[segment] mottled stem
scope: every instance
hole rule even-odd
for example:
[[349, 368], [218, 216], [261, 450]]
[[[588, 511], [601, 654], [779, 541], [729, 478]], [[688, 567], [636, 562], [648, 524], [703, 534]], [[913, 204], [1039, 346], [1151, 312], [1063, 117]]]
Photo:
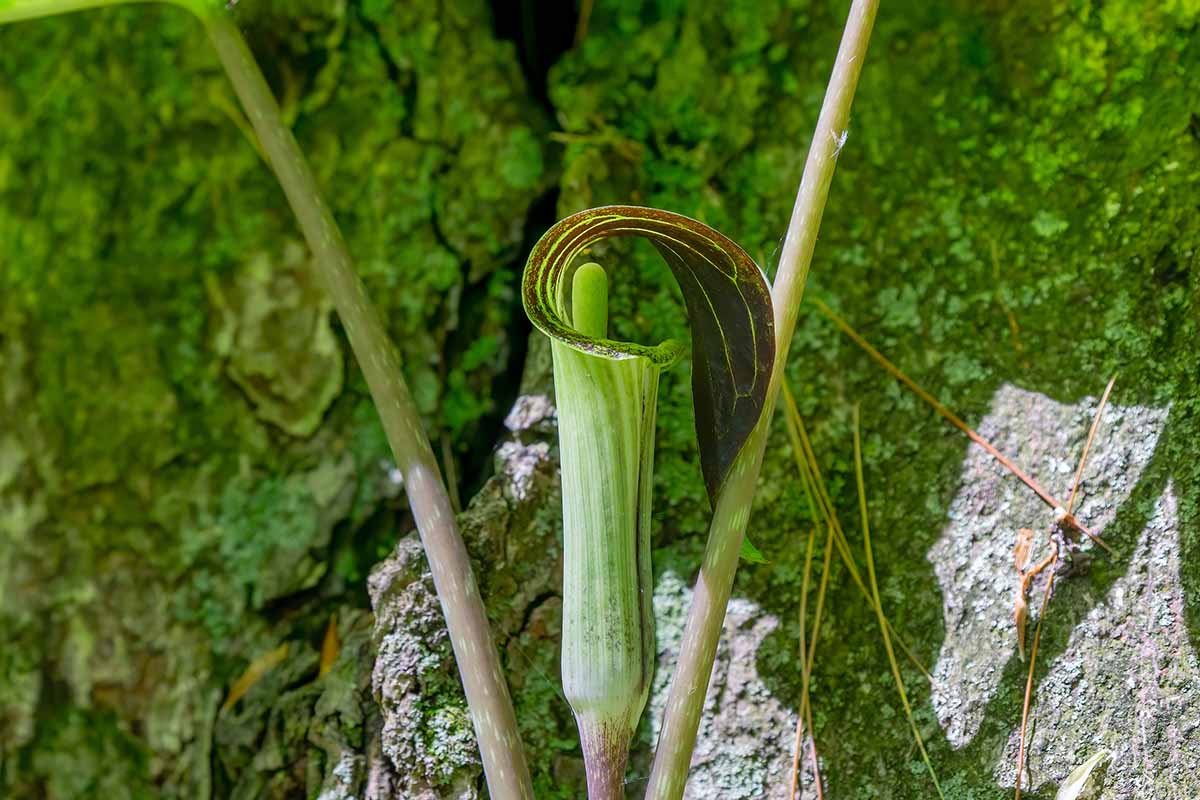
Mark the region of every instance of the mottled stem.
[[671, 683], [662, 728], [645, 797], [649, 800], [673, 800], [682, 797], [708, 685], [761, 464], [770, 421], [783, 376], [791, 340], [837, 158], [846, 136], [850, 109], [878, 5], [878, 0], [854, 0], [813, 138], [783, 247], [772, 294], [777, 341], [776, 358], [764, 411], [758, 425], [739, 456], [716, 503], [708, 540], [679, 652], [679, 661]]
[[477, 736], [490, 795], [494, 798], [533, 798], [532, 787], [512, 704], [473, 571], [429, 442], [421, 427], [420, 418], [401, 373], [399, 358], [352, 265], [351, 258], [330, 210], [323, 201], [314, 175], [282, 117], [277, 103], [239, 31], [226, 15], [212, 14], [205, 17], [205, 26], [314, 254], [317, 270], [331, 295], [368, 384], [404, 482], [446, 621]]
[[577, 716], [577, 726], [580, 732], [582, 753], [584, 757], [587, 787], [587, 800], [625, 800], [624, 779], [628, 756], [630, 736], [626, 725], [614, 726], [605, 721], [593, 720]]
[[[330, 293], [371, 392], [405, 486], [443, 610], [471, 714], [491, 797], [500, 800], [532, 800], [532, 786], [509, 694], [472, 568], [432, 451], [400, 369], [400, 361], [375, 307], [370, 303], [332, 213], [324, 201], [314, 175], [282, 116], [276, 101], [242, 35], [216, 0], [174, 0], [174, 4], [190, 9], [201, 20], [236, 91], [312, 251], [316, 272]], [[0, 0], [0, 23], [119, 4], [122, 0]]]

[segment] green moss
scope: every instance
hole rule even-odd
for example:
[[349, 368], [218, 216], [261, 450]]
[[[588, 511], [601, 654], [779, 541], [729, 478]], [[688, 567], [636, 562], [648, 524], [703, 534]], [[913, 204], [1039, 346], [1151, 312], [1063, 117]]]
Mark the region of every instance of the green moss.
[[113, 713], [91, 712], [69, 706], [59, 710], [53, 719], [44, 724], [29, 758], [29, 776], [45, 776], [24, 785], [18, 784], [18, 791], [53, 800], [84, 797], [119, 796], [137, 800], [156, 797], [149, 775], [148, 755], [142, 746], [121, 724]]
[[[882, 8], [817, 246], [810, 291], [828, 300], [906, 371], [969, 420], [978, 416], [999, 386], [1009, 381], [1071, 403], [1102, 390], [1105, 377], [1119, 370], [1117, 403], [1172, 404], [1171, 421], [1156, 458], [1159, 473], [1142, 481], [1150, 494], [1170, 475], [1187, 519], [1194, 519], [1200, 487], [1184, 453], [1196, 423], [1193, 339], [1200, 329], [1195, 268], [1200, 232], [1193, 206], [1200, 156], [1192, 113], [1200, 99], [1188, 77], [1198, 66], [1195, 7], [1072, 0], [1049, 7], [1031, 2], [994, 10], [953, 2]], [[714, 224], [770, 264], [786, 221], [843, 19], [842, 8], [768, 5], [750, 22], [736, 3], [629, 3], [598, 6], [586, 43], [556, 67], [550, 91], [572, 140], [565, 157], [561, 213], [607, 202], [644, 202], [691, 214]], [[925, 557], [957, 486], [965, 443], [824, 322], [802, 311], [789, 374], [836, 502], [853, 518], [848, 405], [862, 400], [869, 487], [879, 530], [876, 557], [897, 624], [918, 638], [921, 658], [933, 660], [940, 644], [941, 604]], [[910, 738], [905, 725], [878, 726], [880, 713], [902, 719], [869, 612], [843, 577], [831, 601], [835, 620], [815, 677], [819, 736], [836, 796], [926, 797], [927, 778], [909, 772]], [[691, 572], [703, 540], [708, 508], [698, 485], [686, 377], [681, 370], [664, 386], [656, 467], [657, 564]], [[768, 451], [750, 535], [771, 559], [771, 569], [742, 569], [737, 589], [786, 621], [795, 617], [805, 515], [781, 427]], [[623, 250], [610, 305], [618, 334], [644, 341], [685, 334], [653, 255]], [[940, 778], [960, 797], [998, 797], [987, 756], [1018, 713], [1017, 669], [1003, 683], [996, 726], [963, 752], [946, 747], [928, 714], [927, 695], [917, 689]], [[798, 699], [798, 679], [784, 659], [766, 660], [758, 666], [782, 695]], [[795, 650], [793, 627], [774, 650]], [[857, 688], [847, 675], [871, 679]]]
[[296, 437], [308, 437], [316, 431], [327, 408], [341, 390], [344, 368], [341, 348], [330, 327], [332, 301], [316, 283], [316, 276], [304, 259], [304, 249], [294, 243], [286, 247], [278, 263], [263, 254], [251, 259], [239, 272], [232, 286], [222, 288], [214, 281], [209, 282], [211, 301], [219, 317], [213, 347], [226, 364], [229, 375], [249, 397], [258, 416]]
[[1042, 210], [1035, 215], [1032, 226], [1036, 234], [1047, 239], [1056, 237], [1064, 233], [1069, 227], [1069, 222], [1050, 211]]
[[[24, 644], [29, 660], [6, 661], [0, 676], [1, 738], [15, 745], [0, 755], [0, 795], [26, 797], [59, 763], [26, 758], [45, 727], [36, 712], [57, 691], [69, 692], [81, 710], [56, 727], [54, 736], [81, 736], [95, 707], [109, 708], [118, 728], [142, 731], [148, 751], [111, 750], [113, 786], [128, 774], [131, 793], [146, 779], [165, 796], [207, 796], [212, 739], [204, 715], [246, 662], [280, 640], [279, 631], [339, 596], [366, 603], [364, 587], [346, 582], [395, 538], [393, 525], [367, 524], [381, 508], [399, 506], [388, 451], [359, 373], [320, 289], [313, 286], [287, 202], [246, 135], [246, 122], [198, 22], [179, 8], [141, 5], [0, 27], [0, 361], [0, 418], [8, 422], [0, 436], [0, 626]], [[441, 21], [388, 3], [239, 3], [235, 12], [327, 194], [371, 293], [385, 315], [430, 431], [462, 451], [474, 446], [494, 405], [492, 382], [511, 367], [512, 263], [522, 242], [526, 210], [552, 178], [541, 113], [527, 95], [511, 46], [493, 39], [485, 3], [458, 3]], [[61, 796], [127, 795], [98, 783]]]

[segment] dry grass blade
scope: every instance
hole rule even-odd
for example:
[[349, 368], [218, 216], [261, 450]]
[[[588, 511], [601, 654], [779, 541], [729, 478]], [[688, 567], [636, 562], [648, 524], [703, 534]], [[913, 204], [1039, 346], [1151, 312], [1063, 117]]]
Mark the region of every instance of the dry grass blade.
[[817, 604], [813, 620], [807, 656], [802, 669], [802, 696], [800, 714], [804, 719], [810, 732], [810, 746], [814, 777], [818, 800], [823, 800], [823, 783], [819, 767], [819, 759], [816, 747], [810, 691], [811, 687], [811, 678], [821, 627], [822, 618], [829, 581], [833, 543], [832, 528], [827, 526], [827, 535], [824, 547], [824, 555], [820, 585], [818, 589]]
[[811, 570], [817, 527], [810, 535], [806, 551], [802, 588], [800, 615], [800, 651], [802, 674], [801, 706], [798, 716], [793, 758], [793, 767], [790, 797], [795, 798], [799, 787], [800, 771], [800, 759], [804, 725], [809, 727], [814, 779], [818, 800], [823, 800], [823, 783], [821, 778], [811, 711], [810, 685], [831, 563], [833, 528], [825, 514], [819, 512], [815, 496], [813, 472], [815, 465], [808, 462], [801, 442], [798, 425], [799, 416], [786, 415], [787, 429], [794, 457], [814, 525], [819, 521], [823, 522], [827, 531], [821, 579], [811, 638], [806, 636], [807, 616], [807, 601], [811, 580]]
[[856, 403], [853, 409], [854, 452], [855, 472], [864, 541], [864, 546], [874, 608], [878, 619], [889, 662], [904, 709], [921, 755], [939, 797], [945, 799], [943, 794], [913, 715], [897, 662], [889, 633], [889, 624], [883, 611], [875, 573], [873, 556], [871, 547], [861, 452], [861, 441], [859, 421], [859, 408]]
[[242, 697], [269, 672], [285, 660], [289, 652], [289, 643], [284, 643], [254, 659], [239, 678], [232, 684], [227, 697], [221, 708], [222, 711], [227, 711], [235, 706]]
[[[833, 504], [823, 481], [808, 434], [796, 406], [794, 398], [785, 383], [781, 391], [789, 424], [795, 423], [803, 451], [803, 458], [796, 461], [802, 474], [809, 470], [811, 485], [815, 487], [819, 508], [831, 529], [835, 545], [853, 581], [870, 605], [872, 597], [853, 558], [843, 530], [834, 511]], [[889, 632], [908, 658], [927, 680], [932, 681], [930, 673], [889, 623]]]
[[[861, 348], [887, 372], [902, 383], [928, 404], [940, 415], [980, 446], [1032, 490], [1052, 509], [1066, 508], [1035, 480], [929, 393], [917, 384], [877, 350], [846, 322], [823, 302], [814, 298], [811, 302], [837, 327]], [[1070, 516], [1068, 522], [1108, 551], [1109, 548], [1088, 529]]]
[[331, 671], [341, 652], [341, 643], [338, 630], [336, 613], [331, 615], [323, 639], [320, 654], [318, 677], [323, 677]]
[[794, 743], [789, 800], [795, 800], [799, 786], [799, 780], [801, 764], [801, 752], [805, 720], [803, 710], [806, 703], [808, 691], [808, 676], [803, 668], [807, 658], [807, 648], [805, 631], [807, 623], [807, 597], [809, 592], [812, 560], [817, 529], [814, 527], [809, 536], [806, 548], [805, 563], [802, 581], [801, 607], [799, 616], [800, 620], [799, 647], [802, 666], [802, 708], [797, 720]]
[[1104, 410], [1114, 385], [1117, 376], [1115, 374], [1108, 383], [1098, 405], [1074, 478], [1066, 509], [1068, 516], [1072, 513], [1087, 459], [1102, 419]]
[[1026, 734], [1036, 662], [1037, 651], [1039, 644], [1042, 625], [1054, 581], [1055, 573], [1051, 570], [1047, 581], [1031, 647], [1030, 662], [1024, 696], [1020, 729], [1017, 767], [1015, 779], [1015, 800], [1020, 800], [1022, 776], [1024, 769], [1026, 746]]
[[[801, 710], [798, 716], [796, 728], [793, 755], [791, 781], [789, 795], [790, 800], [795, 800], [799, 786], [801, 763], [801, 753], [805, 721], [804, 709], [808, 704], [809, 674], [806, 668], [808, 648], [806, 643], [807, 603], [811, 579], [811, 570], [817, 530], [815, 525], [808, 538], [803, 576], [800, 613], [799, 652], [802, 668], [802, 693]], [[814, 742], [814, 773], [818, 764], [815, 752], [815, 739]], [[821, 783], [818, 776], [818, 788]]]

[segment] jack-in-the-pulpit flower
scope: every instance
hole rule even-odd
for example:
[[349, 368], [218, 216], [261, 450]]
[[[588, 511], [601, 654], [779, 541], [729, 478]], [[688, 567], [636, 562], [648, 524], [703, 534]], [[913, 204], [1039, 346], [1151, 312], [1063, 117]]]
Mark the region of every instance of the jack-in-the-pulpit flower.
[[769, 289], [762, 271], [738, 244], [694, 219], [655, 209], [614, 205], [580, 212], [555, 224], [534, 247], [523, 277], [523, 303], [532, 323], [551, 337], [563, 491], [564, 566], [562, 668], [563, 687], [579, 727], [591, 800], [623, 797], [624, 772], [630, 740], [647, 701], [654, 656], [649, 528], [654, 438], [659, 374], [682, 356], [684, 347], [672, 340], [652, 347], [612, 340], [607, 337], [607, 275], [597, 263], [574, 265], [577, 256], [597, 240], [614, 236], [642, 236], [655, 245], [681, 286], [692, 334], [693, 394], [702, 470], [709, 495], [714, 501], [732, 463], [760, 419], [776, 350]]

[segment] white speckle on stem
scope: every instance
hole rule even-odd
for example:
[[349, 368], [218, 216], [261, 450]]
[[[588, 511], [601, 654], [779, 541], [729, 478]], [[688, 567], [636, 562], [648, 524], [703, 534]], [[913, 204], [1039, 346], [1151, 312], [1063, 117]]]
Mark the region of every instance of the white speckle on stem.
[[840, 132], [842, 133], [831, 132], [831, 136], [835, 146], [834, 158], [841, 154], [840, 153], [848, 137], [848, 128]]
[[403, 472], [397, 467], [387, 464], [387, 462], [383, 462], [384, 467], [387, 469], [387, 479], [397, 488], [404, 486], [404, 479]]

